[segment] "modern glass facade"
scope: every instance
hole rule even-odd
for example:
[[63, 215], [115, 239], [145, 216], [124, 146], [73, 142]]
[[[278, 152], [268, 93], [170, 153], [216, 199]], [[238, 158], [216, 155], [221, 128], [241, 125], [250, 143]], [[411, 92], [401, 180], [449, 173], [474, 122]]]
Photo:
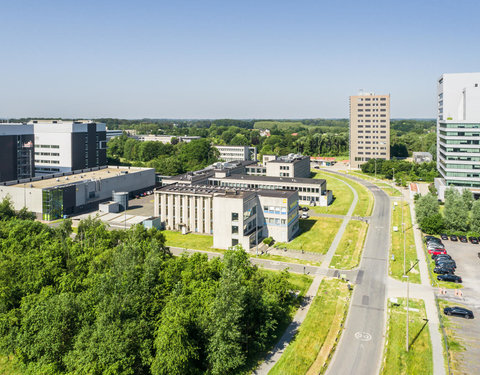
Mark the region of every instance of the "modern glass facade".
[[43, 190], [42, 195], [42, 216], [43, 220], [47, 220], [49, 221], [58, 219], [62, 218], [63, 214], [63, 190], [59, 189], [51, 189], [47, 190]]

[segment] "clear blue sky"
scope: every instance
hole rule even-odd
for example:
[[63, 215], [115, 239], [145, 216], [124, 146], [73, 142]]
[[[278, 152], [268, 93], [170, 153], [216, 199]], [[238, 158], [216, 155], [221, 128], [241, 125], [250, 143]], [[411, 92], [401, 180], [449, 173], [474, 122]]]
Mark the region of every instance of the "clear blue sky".
[[289, 118], [348, 117], [348, 95], [357, 94], [359, 89], [391, 94], [392, 117], [435, 117], [436, 77], [445, 72], [471, 72], [480, 70], [480, 35], [479, 28], [480, 4], [479, 0], [287, 1], [238, 0], [152, 1], [0, 0], [2, 58], [0, 62], [0, 117], [34, 116], [43, 117], [204, 118]]

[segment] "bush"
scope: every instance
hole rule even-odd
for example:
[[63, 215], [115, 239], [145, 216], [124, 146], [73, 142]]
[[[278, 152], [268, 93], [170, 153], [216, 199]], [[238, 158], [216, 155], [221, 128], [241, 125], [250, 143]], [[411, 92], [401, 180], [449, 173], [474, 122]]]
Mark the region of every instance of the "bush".
[[441, 232], [444, 228], [445, 227], [444, 222], [442, 215], [439, 213], [430, 216], [424, 217], [420, 223], [420, 228], [421, 226], [422, 231], [428, 234], [437, 234]]
[[272, 237], [268, 237], [264, 239], [263, 242], [265, 244], [269, 246], [272, 244], [273, 240], [273, 238]]

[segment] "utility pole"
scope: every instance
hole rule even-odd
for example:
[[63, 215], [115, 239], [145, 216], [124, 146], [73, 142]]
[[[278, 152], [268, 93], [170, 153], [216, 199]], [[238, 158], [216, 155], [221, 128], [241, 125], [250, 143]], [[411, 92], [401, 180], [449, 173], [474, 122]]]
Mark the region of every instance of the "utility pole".
[[406, 352], [409, 352], [409, 278], [408, 273], [418, 264], [419, 260], [417, 259], [413, 266], [407, 271], [406, 270], [405, 274], [402, 276], [407, 279], [407, 305], [406, 324]]
[[377, 167], [376, 158], [374, 159], [375, 167], [375, 181], [377, 178]]
[[402, 218], [402, 222], [403, 240], [403, 245], [404, 267], [404, 273], [405, 275], [406, 267], [406, 255], [405, 236], [405, 232], [404, 213], [404, 206], [403, 193], [402, 195], [401, 206]]
[[255, 223], [256, 227], [255, 230], [256, 246], [256, 254], [258, 257], [258, 210], [257, 209], [255, 215], [256, 215], [255, 219]]
[[392, 196], [394, 193], [394, 191], [395, 187], [394, 189], [395, 181], [394, 174], [395, 172], [393, 167], [392, 169], [393, 173], [392, 182]]

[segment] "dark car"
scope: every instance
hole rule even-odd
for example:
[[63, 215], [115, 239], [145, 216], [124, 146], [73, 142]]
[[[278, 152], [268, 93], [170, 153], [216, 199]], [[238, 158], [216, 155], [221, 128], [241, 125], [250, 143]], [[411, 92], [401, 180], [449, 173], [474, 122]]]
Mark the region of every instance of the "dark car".
[[455, 261], [451, 260], [440, 260], [435, 262], [436, 267], [449, 268], [451, 268], [456, 269], [456, 265]]
[[309, 208], [307, 207], [302, 207], [301, 210], [307, 212], [305, 211], [309, 211]]
[[432, 255], [432, 259], [436, 260], [437, 259], [452, 259], [452, 257], [448, 254], [439, 254], [435, 255], [436, 254]]
[[453, 268], [439, 267], [435, 267], [433, 272], [437, 274], [454, 274], [454, 270], [455, 271]]
[[427, 235], [427, 236], [424, 237], [424, 241], [426, 242], [435, 241], [441, 242], [440, 238], [432, 236]]
[[442, 281], [453, 282], [458, 283], [462, 283], [462, 281], [461, 277], [453, 274], [444, 274], [440, 275], [437, 275], [437, 280]]
[[458, 237], [461, 242], [463, 243], [467, 243], [468, 241], [467, 242], [467, 237], [465, 236], [460, 236]]
[[473, 244], [477, 244], [479, 243], [477, 238], [472, 236], [468, 238], [471, 243]]
[[451, 235], [450, 238], [451, 241], [457, 241], [458, 239], [456, 235]]
[[440, 236], [442, 240], [448, 240], [449, 239], [447, 234], [441, 234]]
[[462, 307], [455, 306], [453, 307], [445, 307], [444, 310], [444, 314], [451, 316], [452, 315], [457, 316], [461, 316], [467, 319], [473, 319], [474, 317], [473, 313], [472, 311]]

